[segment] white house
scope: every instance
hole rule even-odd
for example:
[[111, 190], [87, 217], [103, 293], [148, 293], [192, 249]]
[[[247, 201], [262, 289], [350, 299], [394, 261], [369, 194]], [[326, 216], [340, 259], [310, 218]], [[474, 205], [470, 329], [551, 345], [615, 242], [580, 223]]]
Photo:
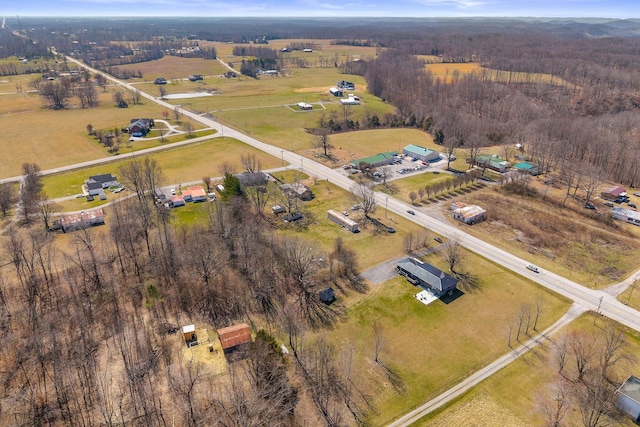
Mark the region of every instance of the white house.
[[353, 94], [348, 94], [348, 98], [341, 98], [340, 100], [343, 106], [344, 105], [360, 105], [360, 98], [356, 96]]
[[327, 215], [328, 219], [332, 221], [354, 233], [359, 232], [359, 227], [357, 222], [334, 210], [328, 210]]
[[625, 221], [628, 223], [635, 225], [640, 226], [640, 212], [636, 211], [637, 210], [628, 209], [620, 207], [614, 207], [611, 211], [614, 218], [620, 220]]
[[634, 422], [638, 423], [640, 420], [640, 379], [632, 375], [620, 387], [617, 391], [617, 405], [623, 412], [631, 417]]

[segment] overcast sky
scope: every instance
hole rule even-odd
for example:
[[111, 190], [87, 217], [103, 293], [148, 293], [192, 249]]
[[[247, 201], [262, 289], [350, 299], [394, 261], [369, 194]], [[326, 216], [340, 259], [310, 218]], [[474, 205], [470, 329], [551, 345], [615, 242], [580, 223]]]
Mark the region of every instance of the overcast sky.
[[640, 2], [636, 0], [396, 0], [200, 0], [0, 0], [0, 17], [31, 16], [127, 16], [131, 17], [154, 16], [228, 16], [313, 17], [356, 16], [379, 17], [475, 17], [479, 16], [510, 17], [518, 16], [531, 17], [592, 17], [615, 18], [640, 18]]

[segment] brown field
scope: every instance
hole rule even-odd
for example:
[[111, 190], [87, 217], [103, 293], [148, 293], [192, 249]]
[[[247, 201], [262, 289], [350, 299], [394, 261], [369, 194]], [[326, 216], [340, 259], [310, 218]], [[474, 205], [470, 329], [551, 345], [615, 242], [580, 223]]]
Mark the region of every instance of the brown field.
[[[199, 58], [184, 58], [167, 55], [162, 58], [157, 60], [147, 62], [118, 66], [119, 69], [133, 71], [141, 71], [143, 76], [141, 80], [148, 81], [152, 81], [159, 77], [163, 77], [169, 80], [185, 79], [191, 74], [202, 74], [205, 78], [205, 82], [207, 76], [218, 76], [229, 70], [217, 60], [206, 60]], [[202, 81], [191, 82], [187, 80], [192, 86], [199, 85]], [[133, 79], [133, 83], [139, 79]]]
[[453, 75], [456, 71], [460, 74], [467, 74], [471, 73], [484, 74], [492, 81], [504, 83], [547, 83], [560, 86], [569, 85], [569, 83], [558, 77], [547, 74], [516, 72], [512, 72], [481, 67], [478, 63], [431, 63], [427, 62], [425, 66], [426, 70], [430, 71], [434, 76], [446, 81], [446, 83], [451, 83]]
[[[458, 200], [481, 205], [487, 210], [487, 221], [473, 226], [465, 227], [465, 231], [537, 264], [544, 269], [548, 269], [591, 288], [602, 288], [623, 279], [637, 268], [637, 252], [640, 248], [640, 242], [627, 228], [632, 226], [615, 222], [608, 224], [589, 217], [592, 211], [584, 209], [581, 203], [568, 199], [565, 209], [560, 206], [564, 189], [549, 188], [546, 202], [540, 197], [534, 200], [501, 192], [499, 187], [491, 186], [483, 190], [469, 193], [460, 192], [454, 197], [447, 197], [443, 204], [444, 214], [451, 201]], [[530, 185], [544, 193], [543, 178], [534, 178]]]

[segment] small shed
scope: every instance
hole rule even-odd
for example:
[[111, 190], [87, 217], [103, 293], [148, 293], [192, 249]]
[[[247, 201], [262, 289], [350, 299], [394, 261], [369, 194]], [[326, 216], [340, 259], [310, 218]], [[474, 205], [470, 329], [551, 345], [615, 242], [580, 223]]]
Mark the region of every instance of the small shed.
[[474, 224], [480, 222], [484, 220], [486, 216], [486, 210], [480, 206], [474, 205], [469, 205], [465, 204], [462, 206], [456, 207], [452, 203], [452, 214], [453, 218], [457, 220], [466, 224]]
[[195, 330], [195, 325], [192, 324], [190, 325], [183, 326], [182, 331], [185, 342], [188, 347], [189, 347], [195, 344], [192, 343], [197, 343], [197, 336]]
[[540, 174], [540, 170], [538, 165], [532, 163], [526, 162], [520, 162], [516, 164], [515, 163], [514, 168], [517, 170], [521, 172], [526, 173], [533, 176], [536, 176]]
[[632, 375], [621, 385], [617, 391], [617, 405], [621, 411], [631, 417], [634, 422], [639, 423], [640, 421], [640, 379]]
[[319, 292], [319, 297], [322, 302], [326, 304], [330, 304], [336, 300], [334, 289], [331, 287], [327, 287], [329, 288], [324, 289]]
[[330, 94], [336, 97], [342, 97], [343, 95], [343, 90], [339, 88], [335, 87], [331, 87], [329, 90]]
[[233, 353], [239, 352], [240, 353], [247, 349], [252, 340], [251, 335], [251, 331], [249, 325], [245, 323], [242, 323], [219, 329], [217, 331], [224, 354], [228, 356]]
[[328, 219], [345, 228], [354, 233], [359, 233], [359, 226], [357, 222], [334, 210], [328, 210], [327, 215]]

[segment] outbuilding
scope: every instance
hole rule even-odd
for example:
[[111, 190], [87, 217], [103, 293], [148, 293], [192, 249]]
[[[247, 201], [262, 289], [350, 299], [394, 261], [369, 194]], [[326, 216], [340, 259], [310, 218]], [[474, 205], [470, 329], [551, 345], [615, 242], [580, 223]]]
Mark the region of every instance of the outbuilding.
[[329, 93], [334, 96], [337, 97], [342, 97], [343, 95], [344, 94], [342, 89], [336, 87], [332, 87], [329, 89]]
[[334, 289], [331, 287], [327, 287], [329, 288], [324, 289], [319, 292], [319, 297], [322, 302], [326, 304], [330, 304], [336, 300]]
[[350, 162], [350, 166], [354, 168], [359, 169], [361, 164], [369, 165], [373, 167], [379, 167], [387, 165], [392, 165], [397, 155], [396, 151], [388, 152], [380, 153], [370, 157], [360, 159]]
[[194, 345], [197, 345], [198, 342], [197, 337], [195, 330], [195, 325], [191, 324], [192, 325], [187, 325], [182, 328], [182, 331], [185, 342], [188, 347], [190, 347]]
[[620, 207], [615, 207], [611, 209], [612, 216], [616, 219], [621, 220], [634, 225], [640, 226], [640, 212], [636, 211], [637, 210], [628, 209]]
[[240, 355], [248, 348], [252, 340], [250, 327], [245, 323], [241, 323], [235, 325], [223, 328], [217, 330], [222, 349], [227, 358], [233, 354]]
[[629, 416], [636, 423], [640, 423], [640, 379], [632, 375], [621, 385], [617, 391], [617, 405], [620, 410]]
[[526, 162], [520, 162], [514, 165], [514, 169], [515, 169], [521, 172], [526, 173], [533, 176], [536, 176], [540, 174], [540, 170], [538, 165], [532, 163]]
[[406, 156], [427, 162], [434, 161], [439, 159], [439, 152], [417, 145], [411, 144], [403, 147], [403, 152]]
[[626, 190], [624, 187], [618, 186], [614, 186], [609, 188], [605, 191], [601, 192], [601, 198], [611, 201], [614, 201], [620, 197], [626, 195]]
[[461, 202], [457, 202], [451, 205], [451, 209], [453, 218], [459, 221], [469, 225], [474, 224], [480, 222], [484, 220], [486, 216], [486, 210], [479, 206], [475, 205], [471, 205]]
[[104, 217], [104, 211], [101, 209], [94, 209], [96, 210], [83, 211], [79, 213], [64, 215], [60, 221], [60, 225], [63, 232], [68, 232], [99, 225], [105, 224]]

